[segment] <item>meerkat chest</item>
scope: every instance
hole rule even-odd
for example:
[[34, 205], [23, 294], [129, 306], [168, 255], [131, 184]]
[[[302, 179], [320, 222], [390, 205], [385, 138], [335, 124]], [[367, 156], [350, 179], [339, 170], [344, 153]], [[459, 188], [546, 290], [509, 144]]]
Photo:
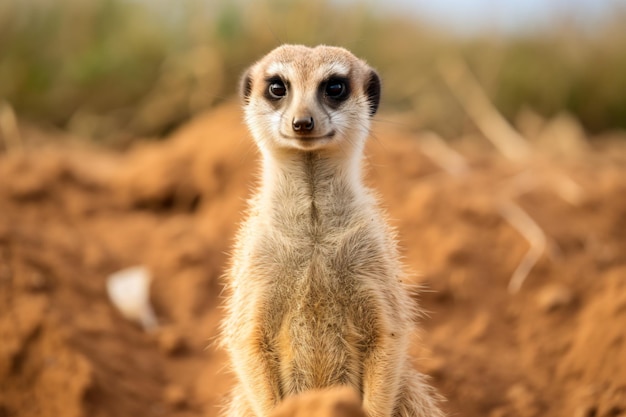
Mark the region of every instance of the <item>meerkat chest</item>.
[[336, 232], [332, 239], [322, 238], [312, 246], [294, 244], [292, 250], [284, 252], [285, 264], [292, 265], [275, 276], [274, 286], [268, 295], [272, 304], [283, 304], [275, 339], [275, 346], [280, 359], [282, 385], [287, 393], [295, 393], [310, 389], [340, 384], [351, 384], [358, 386], [361, 373], [362, 358], [378, 330], [372, 326], [383, 313], [384, 306], [374, 294], [376, 286], [372, 281], [372, 271], [375, 275], [383, 263], [381, 251], [373, 244], [366, 227], [358, 226], [340, 233]]
[[325, 291], [333, 292], [356, 286], [372, 272], [378, 272], [372, 261], [378, 259], [385, 265], [385, 248], [379, 233], [366, 219], [342, 224], [301, 222], [285, 222], [286, 227], [269, 227], [257, 237], [254, 250], [257, 254], [256, 259], [266, 270], [274, 285], [280, 286], [285, 285], [295, 291], [319, 293]]
[[264, 281], [262, 287], [267, 288], [268, 301], [274, 304], [286, 304], [285, 311], [307, 323], [317, 323], [327, 316], [329, 320], [336, 321], [337, 317], [352, 317], [356, 315], [355, 305], [363, 305], [361, 300], [380, 290], [380, 284], [393, 278], [394, 271], [379, 232], [370, 222], [365, 219], [346, 224], [341, 227], [307, 226], [285, 230], [278, 227], [269, 228], [257, 236], [252, 258], [256, 264], [251, 270], [261, 272], [253, 278]]

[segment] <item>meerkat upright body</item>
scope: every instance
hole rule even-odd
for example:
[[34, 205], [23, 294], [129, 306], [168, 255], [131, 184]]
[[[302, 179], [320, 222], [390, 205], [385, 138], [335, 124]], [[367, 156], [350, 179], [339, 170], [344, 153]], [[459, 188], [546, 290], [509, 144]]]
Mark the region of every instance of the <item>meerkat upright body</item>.
[[402, 273], [394, 237], [372, 195], [362, 182], [361, 159], [372, 116], [377, 111], [381, 81], [372, 69], [345, 49], [323, 46], [314, 48], [286, 45], [276, 49], [250, 68], [243, 78], [242, 91], [245, 104], [245, 118], [262, 154], [262, 176], [259, 189], [251, 201], [248, 216], [238, 235], [229, 276], [230, 295], [223, 327], [224, 339], [237, 379], [230, 406], [225, 415], [232, 417], [265, 417], [285, 397], [311, 389], [345, 385], [351, 386], [362, 395], [364, 409], [368, 417], [442, 416], [436, 404], [436, 395], [411, 366], [407, 352], [415, 311], [413, 304], [401, 281]]

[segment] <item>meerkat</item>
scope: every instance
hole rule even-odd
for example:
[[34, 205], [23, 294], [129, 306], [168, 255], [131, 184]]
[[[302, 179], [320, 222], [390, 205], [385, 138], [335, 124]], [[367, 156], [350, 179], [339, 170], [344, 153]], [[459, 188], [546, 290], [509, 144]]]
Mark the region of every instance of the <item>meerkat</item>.
[[416, 307], [403, 283], [403, 269], [399, 258], [394, 231], [388, 226], [373, 194], [363, 183], [361, 167], [364, 145], [369, 134], [371, 119], [378, 109], [381, 87], [376, 71], [342, 47], [283, 45], [272, 51], [245, 72], [241, 84], [245, 120], [263, 158], [259, 188], [250, 201], [247, 216], [237, 236], [227, 281], [229, 295], [222, 329], [225, 343], [237, 381], [224, 415], [230, 417], [266, 417], [285, 398], [308, 390], [339, 386], [351, 386], [360, 394], [363, 410], [368, 417], [442, 416], [438, 403], [438, 396], [411, 365], [408, 353], [410, 335], [414, 329]]

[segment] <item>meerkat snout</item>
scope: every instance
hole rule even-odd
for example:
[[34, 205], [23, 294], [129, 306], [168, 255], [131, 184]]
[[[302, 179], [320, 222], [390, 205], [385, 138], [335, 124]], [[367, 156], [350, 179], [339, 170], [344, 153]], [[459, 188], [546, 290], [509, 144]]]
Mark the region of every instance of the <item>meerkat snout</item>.
[[293, 119], [292, 125], [294, 132], [303, 133], [307, 133], [313, 130], [314, 126], [314, 119], [310, 116], [306, 117], [298, 117]]
[[324, 46], [310, 48], [299, 45], [284, 45], [275, 49], [247, 70], [242, 78], [241, 93], [244, 104], [246, 119], [254, 137], [262, 148], [274, 148], [308, 150], [340, 147], [344, 149], [363, 143], [369, 131], [371, 117], [375, 114], [379, 106], [381, 85], [379, 76], [369, 65], [343, 48]]

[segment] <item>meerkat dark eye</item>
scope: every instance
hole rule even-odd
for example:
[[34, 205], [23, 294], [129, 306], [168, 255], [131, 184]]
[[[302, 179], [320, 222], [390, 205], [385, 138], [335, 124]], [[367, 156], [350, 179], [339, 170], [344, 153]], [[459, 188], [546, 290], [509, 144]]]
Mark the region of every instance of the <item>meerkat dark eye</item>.
[[284, 97], [287, 93], [287, 89], [285, 85], [282, 81], [278, 80], [275, 80], [270, 83], [268, 88], [269, 96], [273, 99], [278, 100]]
[[336, 100], [341, 100], [347, 97], [348, 90], [347, 86], [345, 82], [341, 80], [336, 80], [330, 79], [326, 85], [325, 90], [325, 95], [329, 98]]

